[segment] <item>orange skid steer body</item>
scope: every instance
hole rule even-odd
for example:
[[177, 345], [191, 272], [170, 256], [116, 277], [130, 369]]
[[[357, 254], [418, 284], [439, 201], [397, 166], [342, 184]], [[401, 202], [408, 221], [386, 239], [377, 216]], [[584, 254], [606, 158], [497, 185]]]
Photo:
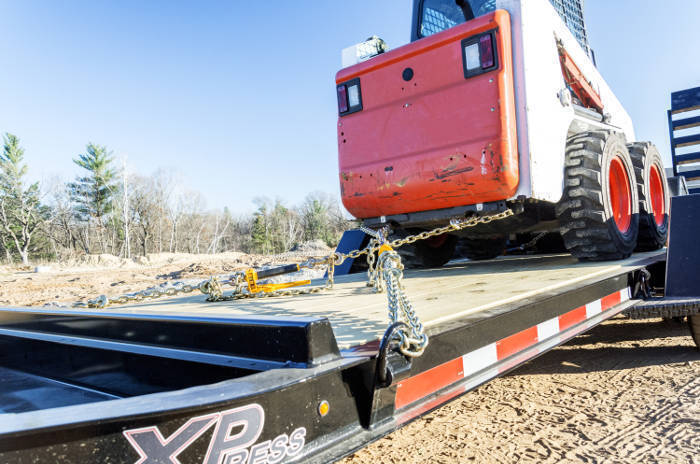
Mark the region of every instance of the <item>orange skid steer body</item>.
[[343, 203], [349, 212], [359, 218], [365, 218], [447, 208], [464, 205], [503, 200], [513, 196], [518, 188], [519, 176], [510, 16], [505, 10], [498, 10], [437, 34], [409, 44], [338, 72], [336, 78], [340, 108], [338, 128], [340, 183]]

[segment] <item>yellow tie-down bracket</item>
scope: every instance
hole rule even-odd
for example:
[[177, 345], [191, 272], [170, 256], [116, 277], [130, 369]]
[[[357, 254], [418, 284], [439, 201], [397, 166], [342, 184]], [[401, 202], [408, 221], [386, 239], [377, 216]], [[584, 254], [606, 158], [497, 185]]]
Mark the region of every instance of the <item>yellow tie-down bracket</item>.
[[263, 292], [268, 293], [287, 288], [311, 284], [311, 280], [306, 280], [274, 284], [258, 284], [258, 280], [280, 275], [299, 271], [300, 269], [298, 264], [285, 265], [285, 266], [257, 271], [252, 268], [246, 270], [244, 279], [248, 287], [249, 292], [253, 294]]
[[383, 252], [388, 251], [393, 251], [393, 249], [389, 244], [385, 243], [381, 245], [378, 251], [378, 255], [381, 255]]

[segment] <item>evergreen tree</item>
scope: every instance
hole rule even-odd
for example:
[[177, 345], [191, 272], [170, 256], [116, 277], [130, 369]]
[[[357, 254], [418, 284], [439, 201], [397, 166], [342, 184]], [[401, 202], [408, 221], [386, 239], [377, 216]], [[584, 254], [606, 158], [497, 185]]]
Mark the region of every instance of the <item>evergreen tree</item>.
[[270, 224], [266, 205], [262, 204], [254, 214], [251, 229], [251, 238], [254, 251], [264, 254], [270, 253], [272, 247], [269, 228]]
[[[113, 159], [112, 153], [107, 151], [106, 147], [90, 143], [86, 146], [86, 153], [82, 154], [73, 160], [75, 164], [88, 171], [87, 176], [77, 177], [75, 181], [68, 184], [76, 218], [87, 225], [89, 229], [92, 222], [94, 222], [97, 230], [97, 236], [100, 243], [101, 252], [105, 252], [104, 228], [108, 221], [113, 209], [115, 194], [117, 190], [116, 179], [116, 173], [112, 166]], [[85, 243], [86, 252], [90, 252], [89, 244]]]
[[39, 192], [39, 183], [25, 185], [25, 178], [27, 171], [27, 165], [23, 163], [24, 149], [19, 146], [19, 138], [7, 132], [3, 138], [4, 145], [2, 154], [0, 156], [0, 226], [3, 231], [3, 246], [9, 254], [9, 248], [13, 245], [25, 265], [29, 263], [29, 254], [33, 236], [36, 231], [47, 219], [47, 210], [40, 205]]
[[320, 239], [330, 246], [334, 245], [336, 241], [336, 232], [331, 223], [331, 211], [332, 201], [328, 197], [318, 193], [314, 193], [308, 195], [300, 209], [303, 231], [304, 240], [308, 241]]

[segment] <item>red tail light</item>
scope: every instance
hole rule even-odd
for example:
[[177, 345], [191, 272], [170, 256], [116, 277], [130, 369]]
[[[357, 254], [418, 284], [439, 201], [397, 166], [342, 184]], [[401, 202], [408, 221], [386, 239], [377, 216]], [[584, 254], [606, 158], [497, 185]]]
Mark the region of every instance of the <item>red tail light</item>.
[[344, 84], [337, 87], [338, 106], [339, 108], [339, 113], [346, 113], [348, 110], [348, 105], [347, 88]]
[[492, 36], [491, 34], [487, 34], [480, 37], [479, 41], [480, 55], [481, 65], [482, 69], [486, 69], [490, 68], [494, 66], [494, 54]]

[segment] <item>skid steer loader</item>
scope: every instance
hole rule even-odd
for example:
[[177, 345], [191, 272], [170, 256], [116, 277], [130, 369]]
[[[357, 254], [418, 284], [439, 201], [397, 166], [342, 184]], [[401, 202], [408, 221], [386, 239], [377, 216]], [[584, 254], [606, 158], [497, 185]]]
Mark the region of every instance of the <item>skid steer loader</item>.
[[445, 225], [454, 218], [491, 214], [511, 208], [516, 214], [507, 219], [420, 241], [401, 249], [405, 262], [412, 267], [439, 266], [451, 259], [459, 238], [464, 255], [472, 259], [488, 259], [502, 254], [508, 238], [520, 234], [556, 234], [567, 250], [581, 260], [607, 260], [627, 258], [634, 250], [656, 250], [666, 243], [669, 218], [669, 194], [661, 156], [652, 143], [637, 141], [630, 117], [597, 70], [586, 36], [581, 0], [415, 0], [410, 44], [385, 52], [384, 42], [375, 37], [342, 53], [352, 63], [337, 73], [339, 174], [342, 199], [347, 210], [373, 229], [389, 226], [397, 237]]

